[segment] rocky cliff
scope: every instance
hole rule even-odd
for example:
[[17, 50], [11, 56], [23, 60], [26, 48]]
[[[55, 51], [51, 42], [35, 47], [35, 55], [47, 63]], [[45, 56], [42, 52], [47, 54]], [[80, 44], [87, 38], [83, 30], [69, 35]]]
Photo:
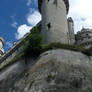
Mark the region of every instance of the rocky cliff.
[[2, 71], [0, 73], [0, 92], [92, 92], [92, 62], [91, 57], [89, 57], [79, 52], [69, 51], [71, 50], [56, 49], [58, 50], [51, 50], [46, 52], [42, 54], [36, 59], [27, 58], [28, 62], [29, 63], [25, 64], [25, 60], [23, 58], [17, 62], [10, 66], [6, 68]]

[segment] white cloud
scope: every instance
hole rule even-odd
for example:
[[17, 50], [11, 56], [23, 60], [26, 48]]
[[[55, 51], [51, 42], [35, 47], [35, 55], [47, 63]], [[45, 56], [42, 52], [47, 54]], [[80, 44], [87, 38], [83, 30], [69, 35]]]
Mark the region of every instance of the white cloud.
[[16, 35], [15, 33], [16, 39], [20, 39], [21, 38], [27, 33], [31, 30], [29, 29], [33, 29], [32, 28], [31, 26], [26, 26], [28, 25], [24, 24], [20, 26], [19, 25]]
[[41, 19], [41, 16], [39, 12], [32, 9], [30, 13], [29, 13], [27, 17], [27, 21], [30, 26], [28, 26], [25, 24], [19, 26], [17, 30], [17, 31], [16, 35], [15, 33], [16, 39], [18, 39], [22, 38], [25, 34], [29, 32], [30, 28], [31, 30], [33, 26], [34, 27]]
[[30, 6], [31, 2], [31, 0], [27, 0], [27, 6]]
[[14, 28], [17, 28], [18, 23], [15, 21], [10, 25]]
[[41, 16], [39, 12], [38, 11], [34, 11], [31, 15], [30, 12], [27, 17], [27, 20], [30, 25], [34, 26], [41, 20]]
[[6, 44], [9, 48], [12, 47], [13, 44], [10, 42], [6, 42]]
[[38, 5], [38, 0], [27, 0], [27, 6], [30, 6], [31, 4], [35, 6], [36, 8]]
[[[75, 26], [74, 29], [75, 27], [75, 33], [78, 31], [80, 31], [82, 27], [91, 28], [92, 28], [91, 24], [92, 26], [92, 16], [91, 9], [92, 11], [92, 7], [91, 3], [92, 5], [92, 0], [70, 0], [70, 7], [68, 16], [71, 16], [73, 18]], [[18, 27], [16, 38], [18, 39], [22, 37], [23, 37], [23, 35], [27, 32], [28, 32], [28, 29], [33, 27], [34, 26], [41, 20], [41, 16], [39, 12], [34, 10], [35, 9], [30, 9], [30, 10], [27, 16], [27, 21], [30, 26], [28, 26], [25, 24], [22, 25]], [[27, 5], [30, 5], [31, 4], [31, 0], [28, 0]], [[37, 0], [33, 1], [36, 2], [37, 2]], [[26, 32], [25, 31], [24, 29], [26, 29]]]
[[69, 15], [67, 16], [72, 16], [73, 20], [74, 18], [75, 28], [75, 32], [79, 31], [80, 29], [81, 31], [82, 26], [88, 28], [92, 28], [91, 24], [92, 26], [92, 12], [91, 14], [92, 6], [92, 0], [70, 0], [70, 8]]

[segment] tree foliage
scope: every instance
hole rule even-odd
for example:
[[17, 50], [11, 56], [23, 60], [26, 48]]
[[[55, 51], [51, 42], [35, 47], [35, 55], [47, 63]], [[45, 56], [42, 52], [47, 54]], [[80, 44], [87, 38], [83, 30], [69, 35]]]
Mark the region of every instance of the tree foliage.
[[30, 34], [29, 37], [28, 41], [27, 41], [25, 45], [24, 43], [25, 47], [24, 45], [24, 51], [27, 56], [29, 53], [29, 55], [32, 54], [30, 55], [35, 56], [39, 54], [41, 49], [42, 41], [42, 35], [41, 35], [39, 30], [38, 27], [34, 27], [36, 28], [32, 29]]

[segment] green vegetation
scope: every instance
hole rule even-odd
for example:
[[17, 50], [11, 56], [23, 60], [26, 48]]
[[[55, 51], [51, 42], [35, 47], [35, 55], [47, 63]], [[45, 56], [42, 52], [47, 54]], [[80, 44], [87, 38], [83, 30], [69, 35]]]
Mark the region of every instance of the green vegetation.
[[28, 72], [24, 74], [26, 75], [25, 76], [27, 77], [31, 74]]
[[45, 45], [47, 44], [42, 44], [42, 37], [43, 39], [42, 35], [41, 35], [39, 30], [38, 27], [35, 27], [31, 32], [30, 36], [29, 34], [28, 42], [27, 42], [24, 40], [23, 39], [24, 45], [24, 50], [25, 56], [29, 56], [30, 54], [31, 57], [40, 55], [42, 53], [49, 50], [56, 49], [65, 49], [75, 51], [81, 52], [86, 55], [88, 56], [92, 55], [92, 52], [91, 54], [90, 50], [88, 50], [82, 47], [74, 45], [64, 44], [58, 42], [52, 43]]
[[49, 74], [46, 79], [47, 82], [50, 82], [55, 79], [56, 76], [55, 75]]
[[29, 86], [29, 88], [30, 90], [32, 86], [35, 81], [36, 80], [32, 80]]
[[24, 52], [26, 56], [31, 55], [32, 56], [36, 56], [40, 54], [42, 42], [42, 35], [41, 35], [39, 30], [36, 26], [32, 31], [31, 29], [31, 34], [29, 36], [28, 42], [24, 42]]
[[92, 92], [92, 89], [90, 88], [88, 88], [88, 92]]
[[42, 45], [42, 50], [41, 51], [43, 52], [48, 50], [57, 49], [65, 49], [74, 51], [81, 52], [86, 55], [88, 56], [92, 55], [90, 51], [82, 47], [74, 45], [64, 44], [58, 42], [56, 43], [51, 43], [46, 45]]
[[42, 88], [42, 92], [45, 92], [44, 89], [45, 88]]
[[74, 45], [64, 44], [57, 42], [48, 44], [44, 44], [43, 45], [42, 40], [43, 42], [42, 37], [43, 39], [42, 35], [41, 35], [39, 30], [38, 27], [35, 27], [35, 28], [31, 30], [31, 34], [29, 36], [27, 41], [24, 39], [22, 39], [22, 41], [24, 45], [23, 46], [24, 50], [23, 53], [20, 54], [15, 57], [10, 61], [7, 61], [6, 64], [3, 65], [0, 69], [0, 71], [4, 68], [14, 63], [23, 57], [29, 57], [27, 56], [33, 57], [37, 57], [42, 53], [49, 50], [58, 49], [65, 49], [75, 51], [81, 52], [86, 55], [88, 56], [92, 56], [92, 51], [91, 53], [92, 47], [89, 49], [85, 49], [85, 48]]

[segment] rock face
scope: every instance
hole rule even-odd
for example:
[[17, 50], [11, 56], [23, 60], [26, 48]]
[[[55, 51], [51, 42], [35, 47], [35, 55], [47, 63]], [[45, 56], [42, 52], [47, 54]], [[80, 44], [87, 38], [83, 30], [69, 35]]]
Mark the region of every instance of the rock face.
[[17, 79], [13, 86], [12, 87], [9, 91], [10, 92], [92, 92], [92, 62], [90, 58], [86, 56], [79, 52], [75, 52], [66, 50], [61, 50], [60, 49], [56, 50], [48, 51], [42, 54], [38, 59], [37, 63], [30, 69], [26, 72], [25, 71], [25, 75], [20, 79]]

